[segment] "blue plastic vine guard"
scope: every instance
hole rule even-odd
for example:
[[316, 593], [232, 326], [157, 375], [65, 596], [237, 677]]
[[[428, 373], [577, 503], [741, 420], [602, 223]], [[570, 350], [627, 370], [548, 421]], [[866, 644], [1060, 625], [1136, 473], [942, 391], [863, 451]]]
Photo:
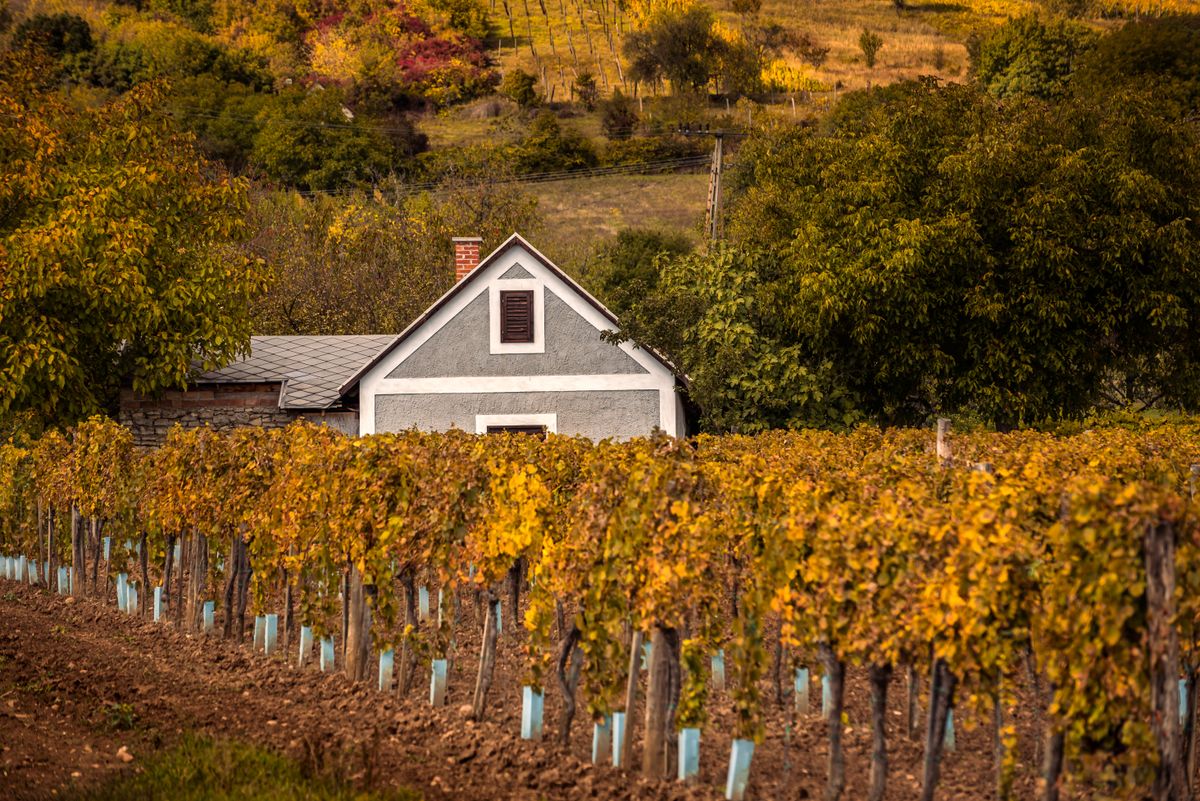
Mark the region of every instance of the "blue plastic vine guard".
[[687, 782], [694, 780], [699, 774], [699, 755], [700, 729], [689, 727], [680, 730], [678, 740], [678, 781]]
[[725, 796], [728, 801], [743, 801], [749, 776], [750, 767], [755, 745], [753, 740], [735, 739], [732, 744]]
[[541, 741], [543, 733], [543, 719], [544, 697], [543, 693], [527, 685], [522, 688], [522, 707], [521, 738], [526, 740]]

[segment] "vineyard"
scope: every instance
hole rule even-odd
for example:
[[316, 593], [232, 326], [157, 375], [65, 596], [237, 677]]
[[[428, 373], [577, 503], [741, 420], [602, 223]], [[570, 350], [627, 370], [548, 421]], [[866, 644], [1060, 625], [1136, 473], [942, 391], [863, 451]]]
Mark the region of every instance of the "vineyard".
[[[307, 424], [280, 430], [174, 430], [162, 449], [139, 454], [124, 428], [97, 418], [29, 443], [0, 447], [3, 575], [79, 597], [113, 597], [132, 615], [240, 643], [252, 616], [254, 649], [309, 662], [404, 697], [429, 683], [431, 704], [445, 704], [448, 663], [478, 659], [467, 714], [477, 722], [496, 714], [497, 641], [521, 627], [522, 738], [569, 741], [579, 718], [591, 725], [592, 760], [693, 781], [714, 706], [728, 696], [734, 725], [725, 796], [741, 799], [754, 768], [754, 751], [781, 721], [776, 707], [790, 687], [794, 714], [808, 714], [811, 679], [827, 735], [826, 798], [840, 798], [846, 785], [844, 706], [853, 680], [865, 680], [870, 697], [870, 798], [892, 794], [887, 716], [900, 715], [904, 737], [922, 739], [921, 799], [932, 798], [958, 726], [983, 730], [994, 751], [994, 795], [1009, 799], [1026, 754], [1039, 755], [1043, 796], [1186, 798], [1195, 774], [1195, 678], [1200, 668], [1198, 538], [1193, 493], [1200, 462], [1200, 428], [1179, 424], [1094, 429], [1071, 435], [861, 429], [845, 434], [813, 432], [598, 443], [573, 438], [411, 433], [353, 439]], [[1038, 723], [1035, 743], [1020, 741], [1014, 720], [1030, 711]], [[557, 695], [558, 720], [543, 720], [545, 694]], [[900, 677], [907, 691], [900, 702], [887, 696]]]

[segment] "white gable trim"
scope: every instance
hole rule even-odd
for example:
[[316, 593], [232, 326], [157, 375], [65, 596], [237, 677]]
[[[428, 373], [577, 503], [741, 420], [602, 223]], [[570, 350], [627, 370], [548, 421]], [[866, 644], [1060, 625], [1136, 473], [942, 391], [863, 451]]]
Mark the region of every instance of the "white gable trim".
[[[544, 257], [518, 235], [514, 236], [463, 280], [463, 285], [427, 318], [416, 325], [401, 342], [366, 371], [359, 380], [359, 428], [362, 435], [375, 433], [375, 395], [427, 394], [432, 393], [584, 391], [603, 389], [657, 389], [659, 393], [659, 427], [668, 434], [683, 435], [682, 418], [675, 390], [676, 379], [671, 370], [652, 354], [626, 341], [616, 345], [650, 374], [624, 374], [581, 376], [446, 377], [411, 379], [388, 379], [388, 375], [484, 292], [489, 293], [493, 353], [522, 351], [495, 351], [499, 336], [498, 290], [535, 288], [535, 343], [544, 353], [544, 290], [551, 291], [599, 332], [613, 330], [612, 321], [574, 286], [563, 280], [543, 263]], [[501, 279], [503, 275], [519, 263], [533, 278]]]

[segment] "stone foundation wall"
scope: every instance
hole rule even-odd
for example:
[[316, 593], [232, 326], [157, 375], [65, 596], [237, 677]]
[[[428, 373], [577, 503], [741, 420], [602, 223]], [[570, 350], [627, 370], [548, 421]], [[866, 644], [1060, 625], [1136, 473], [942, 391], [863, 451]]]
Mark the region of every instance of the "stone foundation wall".
[[118, 420], [133, 431], [136, 446], [142, 448], [155, 447], [162, 443], [171, 427], [177, 424], [189, 428], [207, 425], [217, 430], [227, 430], [243, 426], [284, 427], [294, 419], [294, 415], [278, 407], [280, 387], [277, 383], [202, 386], [184, 391], [171, 391], [158, 398], [139, 396], [129, 390], [122, 390]]

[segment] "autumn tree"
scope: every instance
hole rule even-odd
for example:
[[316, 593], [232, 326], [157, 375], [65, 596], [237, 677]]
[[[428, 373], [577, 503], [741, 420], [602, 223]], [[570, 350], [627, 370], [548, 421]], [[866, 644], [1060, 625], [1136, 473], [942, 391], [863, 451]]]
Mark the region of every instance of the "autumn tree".
[[448, 180], [432, 192], [412, 195], [329, 197], [306, 198], [294, 193], [264, 193], [253, 200], [249, 221], [258, 233], [242, 247], [247, 254], [264, 260], [272, 269], [273, 281], [254, 311], [256, 333], [272, 334], [368, 334], [400, 332], [453, 284], [452, 236], [483, 235], [485, 251], [498, 245], [515, 231], [535, 231], [539, 221], [533, 199], [515, 184], [486, 184], [470, 176]]
[[250, 332], [249, 304], [263, 286], [263, 270], [255, 260], [237, 254], [228, 246], [243, 235], [247, 188], [198, 156], [190, 138], [180, 135], [158, 108], [163, 91], [146, 85], [95, 111], [75, 111], [40, 89], [33, 66], [19, 67], [9, 58], [0, 69], [0, 275], [0, 412], [31, 410], [47, 420], [70, 420], [109, 406], [123, 383], [144, 394], [182, 385], [193, 364], [209, 369], [228, 362], [247, 346]]

